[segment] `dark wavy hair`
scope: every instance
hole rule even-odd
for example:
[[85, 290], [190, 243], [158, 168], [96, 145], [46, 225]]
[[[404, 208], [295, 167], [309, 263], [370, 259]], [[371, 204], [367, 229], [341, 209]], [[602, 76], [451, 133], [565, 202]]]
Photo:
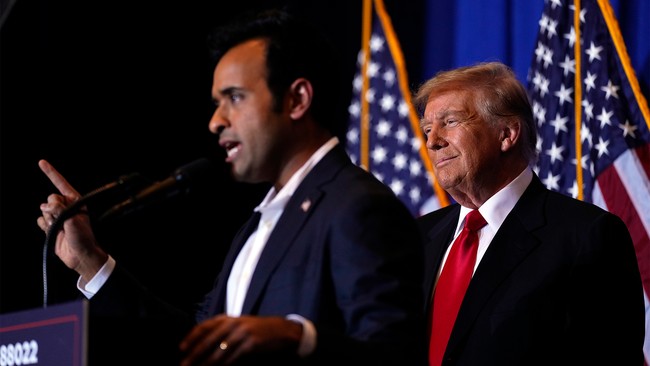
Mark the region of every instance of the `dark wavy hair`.
[[339, 89], [343, 84], [339, 54], [323, 33], [309, 23], [286, 11], [277, 9], [268, 9], [258, 12], [242, 14], [233, 21], [214, 29], [208, 37], [208, 46], [213, 68], [230, 48], [252, 39], [264, 39], [267, 43], [266, 65], [267, 69], [267, 84], [274, 98], [274, 107], [279, 110], [282, 98], [293, 81], [301, 77], [310, 81], [313, 87], [314, 95], [311, 107], [311, 116], [322, 126], [336, 136], [343, 136], [347, 127], [347, 119], [343, 118], [346, 108]]

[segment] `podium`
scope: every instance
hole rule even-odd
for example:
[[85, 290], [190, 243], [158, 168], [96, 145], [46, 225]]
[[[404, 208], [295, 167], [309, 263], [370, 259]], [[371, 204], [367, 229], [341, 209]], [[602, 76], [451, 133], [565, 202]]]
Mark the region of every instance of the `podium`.
[[47, 307], [27, 310], [4, 314], [0, 314], [0, 366], [48, 365], [87, 366], [88, 310], [88, 300], [80, 300], [71, 302], [51, 305]]

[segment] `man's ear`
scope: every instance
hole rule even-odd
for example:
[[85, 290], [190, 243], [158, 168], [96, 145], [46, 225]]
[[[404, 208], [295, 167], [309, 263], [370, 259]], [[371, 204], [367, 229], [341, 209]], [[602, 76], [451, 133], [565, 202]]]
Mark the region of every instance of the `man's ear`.
[[514, 118], [505, 123], [502, 129], [500, 138], [501, 142], [501, 150], [505, 152], [513, 148], [516, 144], [521, 135], [521, 121]]
[[313, 91], [311, 83], [307, 79], [299, 78], [294, 81], [290, 87], [289, 92], [290, 113], [290, 117], [295, 120], [304, 116], [311, 104], [313, 96]]

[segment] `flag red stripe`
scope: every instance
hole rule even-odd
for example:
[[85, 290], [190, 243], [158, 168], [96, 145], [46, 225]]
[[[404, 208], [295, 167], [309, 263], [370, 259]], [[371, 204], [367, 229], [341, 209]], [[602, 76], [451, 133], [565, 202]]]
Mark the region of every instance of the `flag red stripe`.
[[635, 149], [635, 151], [639, 159], [647, 177], [650, 177], [650, 144], [646, 144], [642, 146]]
[[599, 175], [598, 182], [604, 200], [609, 211], [619, 216], [625, 222], [632, 237], [634, 243], [644, 288], [646, 294], [650, 294], [650, 237], [643, 224], [636, 209], [621, 180], [619, 174], [613, 163]]

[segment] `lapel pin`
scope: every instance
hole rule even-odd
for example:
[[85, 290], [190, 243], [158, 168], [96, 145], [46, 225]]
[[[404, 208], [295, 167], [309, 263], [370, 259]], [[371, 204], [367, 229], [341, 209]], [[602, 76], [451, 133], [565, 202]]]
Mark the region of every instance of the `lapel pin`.
[[311, 201], [309, 199], [305, 199], [307, 200], [303, 201], [300, 207], [301, 207], [302, 211], [306, 213], [309, 209], [311, 205]]

